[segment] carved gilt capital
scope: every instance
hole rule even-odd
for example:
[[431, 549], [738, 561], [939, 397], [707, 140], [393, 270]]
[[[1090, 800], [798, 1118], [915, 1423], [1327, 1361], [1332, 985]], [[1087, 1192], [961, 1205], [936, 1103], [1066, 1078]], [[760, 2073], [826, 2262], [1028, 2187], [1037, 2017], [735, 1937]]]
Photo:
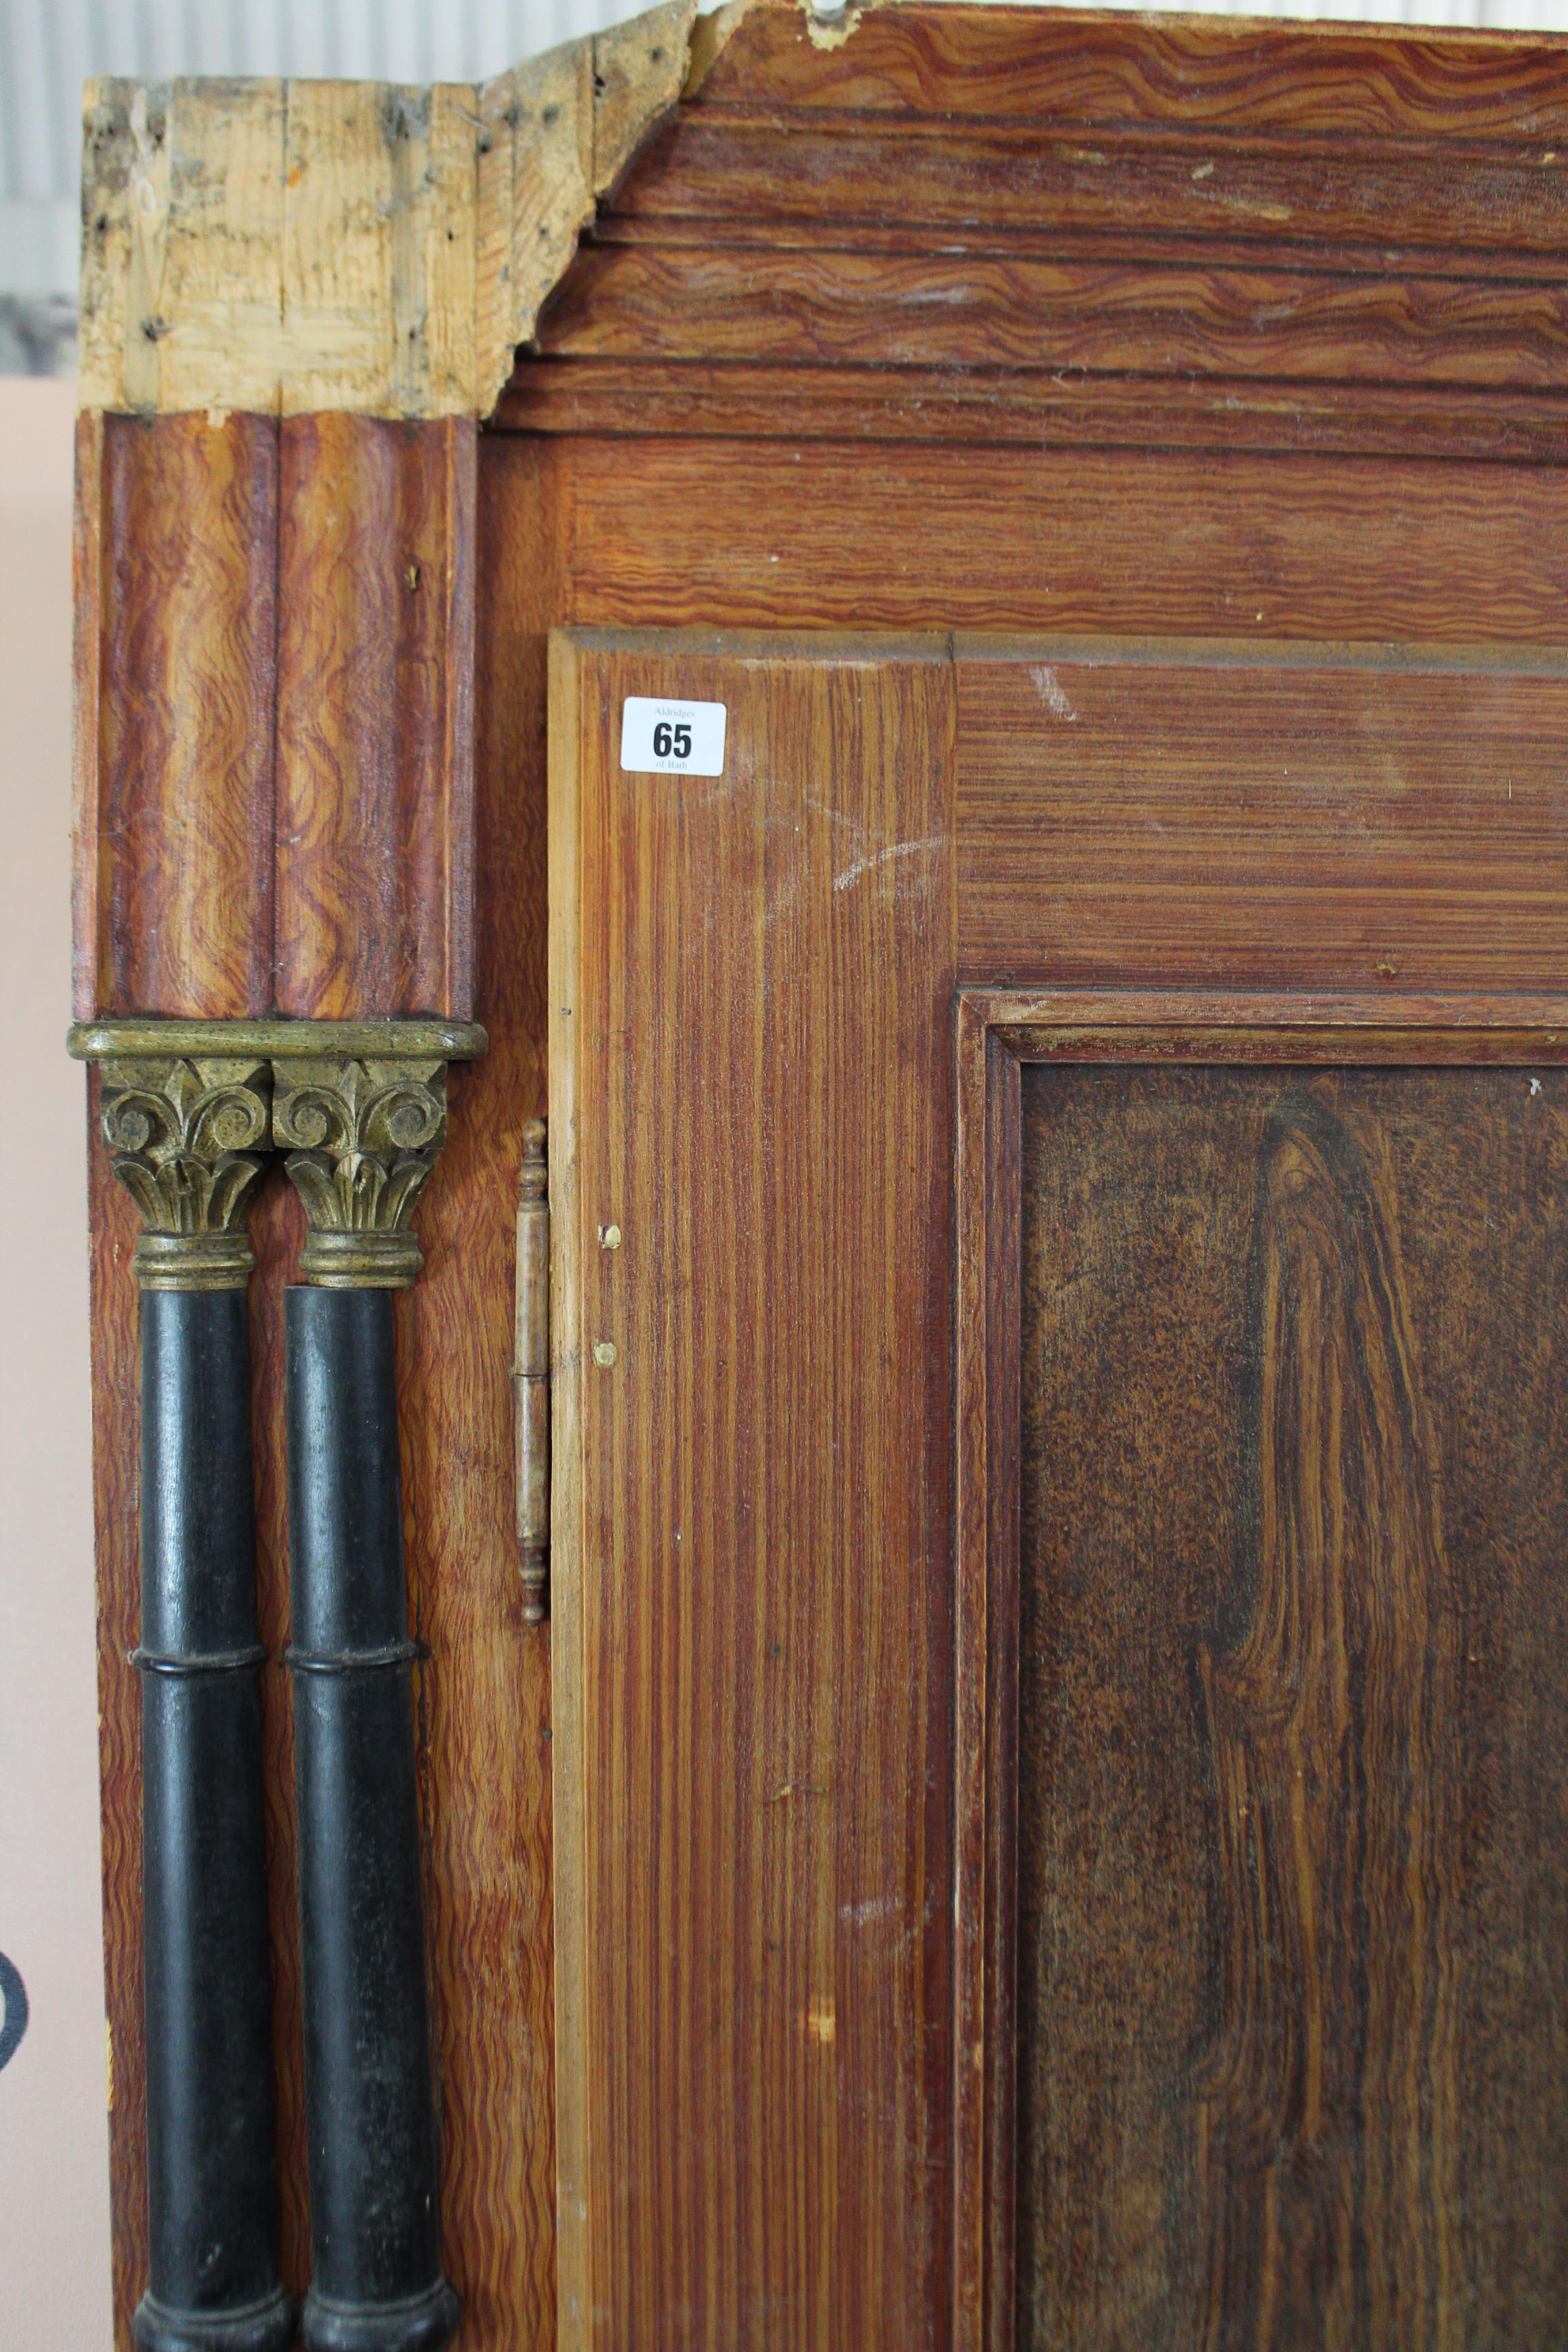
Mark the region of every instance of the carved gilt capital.
[[424, 1261], [410, 1225], [416, 1202], [445, 1141], [447, 1065], [482, 1056], [489, 1042], [479, 1024], [421, 1017], [318, 1022], [273, 1017], [236, 1021], [106, 1017], [75, 1025], [67, 1039], [70, 1053], [101, 1067], [103, 1131], [117, 1173], [136, 1199], [146, 1226], [135, 1259], [144, 1286], [170, 1288], [242, 1286], [255, 1263], [244, 1228], [245, 1210], [264, 1162], [257, 1155], [278, 1149], [305, 1203], [310, 1227], [300, 1269], [308, 1281], [331, 1287], [404, 1287], [412, 1285]]
[[142, 1288], [156, 1290], [212, 1290], [244, 1287], [256, 1263], [244, 1222], [268, 1143], [270, 1066], [264, 1059], [217, 1055], [114, 1058], [102, 1061], [101, 1128], [115, 1175], [134, 1199], [143, 1223], [132, 1263]]
[[305, 1203], [310, 1230], [300, 1265], [306, 1281], [326, 1287], [408, 1287], [425, 1262], [411, 1224], [415, 1207], [446, 1139], [446, 1062], [437, 1060], [330, 1057], [279, 1061], [276, 1064], [272, 1139], [288, 1153], [287, 1171]]

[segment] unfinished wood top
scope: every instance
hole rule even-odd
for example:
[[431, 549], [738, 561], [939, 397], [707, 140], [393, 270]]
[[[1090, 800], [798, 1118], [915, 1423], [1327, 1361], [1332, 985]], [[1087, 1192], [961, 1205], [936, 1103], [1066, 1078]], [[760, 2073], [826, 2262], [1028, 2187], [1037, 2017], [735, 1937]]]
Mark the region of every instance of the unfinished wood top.
[[677, 100], [687, 76], [696, 0], [671, 0], [628, 24], [560, 47], [484, 84], [414, 87], [367, 82], [263, 79], [96, 80], [86, 92], [80, 401], [84, 409], [292, 413], [329, 410], [412, 419], [483, 414], [493, 404], [543, 299], [567, 267], [580, 234], [652, 122]]

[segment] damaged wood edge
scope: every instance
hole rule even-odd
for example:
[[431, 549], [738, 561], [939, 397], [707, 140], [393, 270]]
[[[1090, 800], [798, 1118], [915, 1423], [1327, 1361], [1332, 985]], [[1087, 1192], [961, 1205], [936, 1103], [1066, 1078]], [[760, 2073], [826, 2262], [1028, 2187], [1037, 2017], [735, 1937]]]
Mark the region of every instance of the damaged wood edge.
[[807, 36], [813, 47], [820, 50], [833, 51], [842, 47], [850, 38], [867, 15], [885, 5], [896, 4], [896, 0], [839, 0], [838, 5], [824, 5], [813, 6], [808, 0], [801, 0], [803, 13], [805, 16]]
[[[490, 414], [586, 230], [654, 128], [702, 81], [754, 0], [736, 0], [700, 18], [696, 0], [669, 0], [627, 23], [552, 49], [479, 86], [203, 78], [154, 82], [93, 80], [85, 90], [79, 406], [84, 413], [289, 415], [337, 411], [405, 421]], [[799, 0], [812, 41], [837, 47], [860, 18], [859, 5], [821, 16]]]

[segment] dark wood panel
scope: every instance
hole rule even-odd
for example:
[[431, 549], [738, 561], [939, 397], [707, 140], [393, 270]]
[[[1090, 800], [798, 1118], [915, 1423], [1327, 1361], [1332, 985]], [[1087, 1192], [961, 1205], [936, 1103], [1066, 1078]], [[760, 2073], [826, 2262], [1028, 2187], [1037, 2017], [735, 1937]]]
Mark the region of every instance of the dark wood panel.
[[877, 111], [1084, 124], [1177, 123], [1207, 129], [1283, 130], [1345, 134], [1544, 140], [1568, 135], [1568, 47], [1554, 35], [1417, 32], [1352, 25], [1307, 27], [1189, 16], [1137, 18], [1062, 9], [1043, 19], [1028, 8], [969, 5], [867, 14], [843, 47], [816, 47], [786, 0], [747, 12], [699, 86], [702, 109], [824, 107], [848, 113]]
[[1562, 1070], [1292, 1072], [1056, 1068], [1024, 1073], [1023, 1478], [1019, 1860], [1019, 2299], [1022, 2342], [1544, 2346], [1554, 2341], [1568, 2275], [1568, 2018], [1558, 1957], [1568, 1925], [1568, 1710], [1558, 1664], [1568, 1627], [1556, 1561], [1564, 1510], [1561, 1187], [1568, 1161], [1568, 1097]]
[[342, 414], [293, 415], [282, 426], [278, 706], [277, 1010], [317, 1018], [426, 1013], [465, 1019], [472, 1011], [472, 825], [475, 427], [465, 418], [407, 424]]
[[1049, 260], [1027, 257], [861, 251], [663, 248], [607, 243], [587, 248], [542, 324], [540, 341], [546, 352], [655, 359], [964, 366], [983, 352], [988, 363], [1052, 369], [1438, 383], [1559, 391], [1568, 384], [1568, 300], [1555, 286], [1489, 284], [1472, 278], [1399, 278], [1320, 269], [1222, 268], [1194, 256], [1181, 264]]
[[78, 436], [76, 1009], [79, 1017], [105, 1012], [239, 1017], [270, 1010], [278, 444], [274, 420], [237, 414], [218, 424], [195, 416], [83, 420]]
[[960, 659], [960, 955], [966, 976], [1074, 982], [1131, 978], [1316, 987], [1530, 989], [1559, 967], [1568, 927], [1568, 670], [1516, 668], [1506, 656], [1439, 667], [1419, 656], [1293, 657], [1151, 647], [1118, 661], [1115, 646], [1065, 644], [1008, 660]]
[[[952, 671], [943, 655], [851, 644], [824, 650], [562, 640], [552, 686], [552, 1193], [558, 1220], [555, 1618], [563, 2344], [809, 2347], [935, 2344], [944, 2332], [950, 2097]], [[623, 695], [676, 691], [728, 704], [725, 774], [716, 781], [625, 775], [617, 763]]]
[[804, 436], [792, 445], [657, 442], [620, 445], [611, 464], [598, 448], [573, 447], [573, 579], [576, 618], [596, 624], [1073, 630], [1135, 634], [1475, 640], [1481, 617], [1489, 637], [1559, 643], [1568, 578], [1568, 475], [1473, 467], [1096, 451], [1016, 453], [903, 446], [871, 462], [863, 448], [819, 446]]

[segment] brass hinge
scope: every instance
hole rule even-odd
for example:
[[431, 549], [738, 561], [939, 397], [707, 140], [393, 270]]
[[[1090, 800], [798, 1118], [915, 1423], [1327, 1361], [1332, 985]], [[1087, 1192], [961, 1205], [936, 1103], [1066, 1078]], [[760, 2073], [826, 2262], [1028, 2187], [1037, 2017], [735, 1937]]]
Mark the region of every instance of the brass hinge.
[[512, 1366], [516, 1433], [516, 1526], [522, 1586], [523, 1622], [537, 1624], [546, 1619], [550, 1528], [550, 1315], [549, 1285], [550, 1213], [547, 1193], [546, 1122], [536, 1118], [525, 1124], [517, 1208], [514, 1360]]

